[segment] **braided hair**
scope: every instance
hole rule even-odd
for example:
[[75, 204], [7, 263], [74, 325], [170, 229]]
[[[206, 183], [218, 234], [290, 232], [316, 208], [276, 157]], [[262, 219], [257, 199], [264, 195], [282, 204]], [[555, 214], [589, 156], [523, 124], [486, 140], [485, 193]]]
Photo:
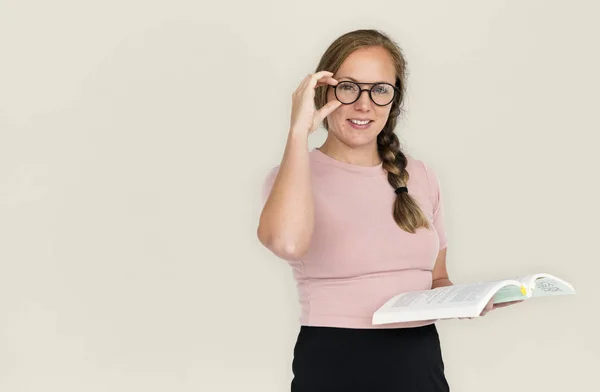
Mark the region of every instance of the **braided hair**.
[[[370, 29], [361, 29], [346, 33], [332, 42], [323, 55], [317, 67], [316, 72], [327, 70], [334, 73], [338, 70], [345, 59], [354, 51], [361, 48], [378, 46], [386, 49], [393, 59], [396, 72], [396, 85], [399, 89], [393, 101], [387, 122], [377, 137], [377, 147], [382, 163], [382, 167], [387, 173], [392, 192], [401, 187], [405, 187], [410, 176], [406, 169], [407, 159], [401, 148], [399, 140], [394, 131], [397, 123], [397, 119], [403, 111], [403, 105], [406, 89], [407, 64], [400, 48], [390, 37], [381, 31]], [[396, 198], [393, 205], [393, 216], [396, 223], [404, 230], [414, 234], [419, 227], [430, 229], [430, 223], [418, 204], [408, 192], [396, 192]], [[317, 90], [315, 97], [315, 103], [317, 110], [323, 107], [327, 102], [327, 88]], [[326, 118], [323, 123], [326, 130], [330, 129]]]

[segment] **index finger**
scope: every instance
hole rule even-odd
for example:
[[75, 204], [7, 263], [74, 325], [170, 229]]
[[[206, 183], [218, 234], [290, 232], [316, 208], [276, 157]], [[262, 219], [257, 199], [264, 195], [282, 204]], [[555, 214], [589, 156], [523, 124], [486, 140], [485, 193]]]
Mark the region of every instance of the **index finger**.
[[500, 308], [500, 307], [504, 307], [508, 306], [522, 302], [524, 301], [522, 300], [515, 300], [517, 301], [512, 301], [501, 303], [495, 304], [495, 307]]
[[318, 87], [323, 86], [328, 84], [334, 86], [338, 84], [339, 82], [335, 79], [329, 76], [325, 76], [318, 80], [316, 87]]
[[321, 79], [326, 76], [330, 77], [334, 74], [332, 72], [326, 71], [320, 71], [313, 74], [311, 80], [311, 84], [315, 84]]
[[313, 73], [313, 77], [319, 77], [319, 78], [325, 75], [329, 74], [330, 76], [334, 73], [329, 71], [323, 70], [321, 71], [320, 71]]

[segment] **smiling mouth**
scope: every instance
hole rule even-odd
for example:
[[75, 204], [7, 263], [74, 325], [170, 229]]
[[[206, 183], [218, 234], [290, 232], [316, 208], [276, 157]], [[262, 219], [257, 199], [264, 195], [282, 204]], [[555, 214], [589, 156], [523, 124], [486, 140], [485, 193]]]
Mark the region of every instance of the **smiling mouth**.
[[352, 123], [360, 126], [361, 125], [366, 125], [372, 122], [372, 120], [364, 120], [350, 119], [347, 121], [350, 121]]

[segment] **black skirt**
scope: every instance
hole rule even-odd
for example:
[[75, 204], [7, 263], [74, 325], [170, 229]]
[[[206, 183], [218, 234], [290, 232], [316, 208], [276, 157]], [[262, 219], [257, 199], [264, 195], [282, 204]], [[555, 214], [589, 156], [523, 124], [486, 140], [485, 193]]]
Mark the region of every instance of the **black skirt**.
[[294, 349], [292, 368], [294, 376], [291, 385], [291, 392], [367, 391], [372, 392], [441, 392], [450, 390], [444, 372], [444, 366], [438, 333], [435, 324], [411, 328], [377, 329], [355, 329], [327, 327], [301, 326]]

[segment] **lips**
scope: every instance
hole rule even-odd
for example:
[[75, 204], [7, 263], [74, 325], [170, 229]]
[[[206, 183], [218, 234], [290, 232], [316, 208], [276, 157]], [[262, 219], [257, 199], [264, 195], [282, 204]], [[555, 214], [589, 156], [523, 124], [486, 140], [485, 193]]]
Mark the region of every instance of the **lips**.
[[351, 119], [349, 119], [347, 120], [350, 127], [356, 129], [365, 129], [369, 127], [373, 121], [367, 119], [366, 122], [358, 123], [353, 122]]
[[359, 122], [364, 124], [365, 123], [371, 122], [373, 120], [368, 119], [364, 119], [354, 118], [352, 119], [348, 119], [349, 121], [354, 122]]

